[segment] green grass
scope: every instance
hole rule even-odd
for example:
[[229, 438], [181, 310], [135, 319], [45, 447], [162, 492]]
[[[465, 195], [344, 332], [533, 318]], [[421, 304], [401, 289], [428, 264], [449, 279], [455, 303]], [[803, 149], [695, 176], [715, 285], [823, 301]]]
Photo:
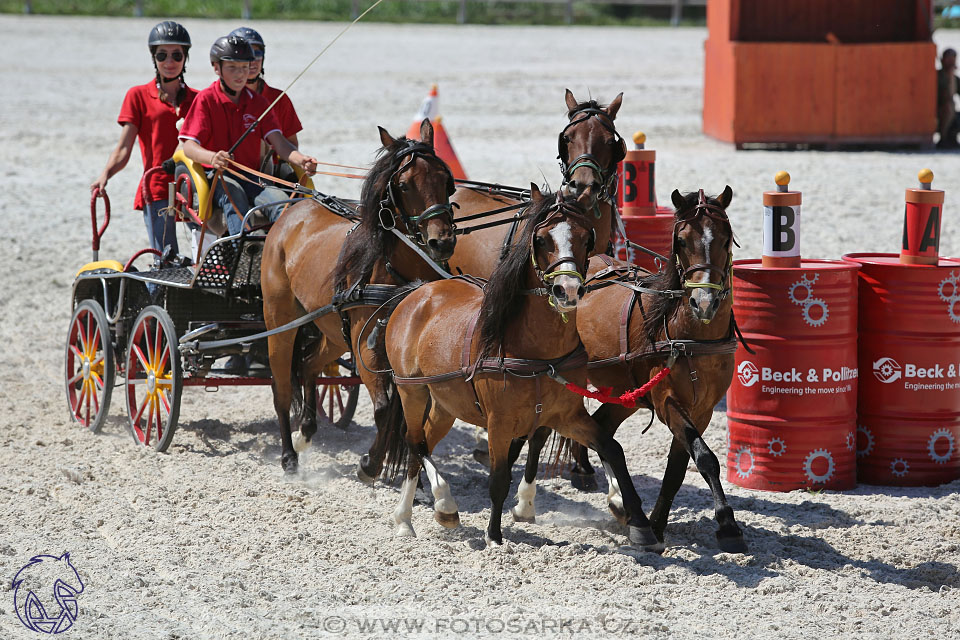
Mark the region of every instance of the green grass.
[[[562, 4], [483, 1], [468, 1], [467, 8], [467, 22], [475, 24], [554, 25], [565, 23], [566, 7]], [[343, 21], [351, 20], [352, 0], [251, 0], [253, 18]], [[376, 8], [365, 20], [372, 22], [456, 23], [459, 6], [459, 0], [438, 0], [409, 2], [387, 1]], [[574, 23], [581, 25], [665, 26], [670, 22], [668, 12], [663, 9], [574, 3]], [[241, 17], [244, 5], [243, 0], [142, 0], [144, 16], [162, 18], [207, 18], [236, 19]], [[63, 15], [134, 16], [137, 4], [134, 0], [33, 0], [32, 9], [35, 14]], [[24, 13], [25, 0], [0, 0], [0, 13]], [[699, 15], [699, 19], [684, 20], [685, 25], [704, 25], [703, 14], [693, 14], [693, 9], [686, 9], [686, 15]], [[360, 0], [358, 5], [360, 12], [373, 4], [370, 0]]]

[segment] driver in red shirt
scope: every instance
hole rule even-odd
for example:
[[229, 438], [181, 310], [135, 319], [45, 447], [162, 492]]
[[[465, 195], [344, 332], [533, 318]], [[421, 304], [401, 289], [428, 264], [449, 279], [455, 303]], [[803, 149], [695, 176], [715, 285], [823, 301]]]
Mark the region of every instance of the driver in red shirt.
[[[316, 172], [317, 160], [302, 153], [284, 137], [273, 110], [267, 112], [257, 127], [237, 148], [232, 155], [228, 151], [256, 119], [264, 113], [270, 104], [265, 98], [249, 89], [246, 84], [250, 62], [254, 60], [253, 50], [246, 40], [237, 36], [225, 36], [216, 40], [210, 50], [210, 61], [219, 79], [198, 94], [182, 126], [179, 137], [183, 141], [185, 154], [193, 160], [213, 169], [228, 169], [230, 158], [247, 167], [255, 168], [259, 166], [261, 140], [265, 140], [282, 159], [300, 167], [310, 176]], [[287, 199], [287, 194], [275, 187], [262, 187], [257, 179], [250, 183], [224, 171], [214, 191], [214, 205], [222, 208], [230, 235], [236, 235], [242, 230], [242, 217], [252, 207]], [[276, 220], [284, 206], [266, 207], [263, 211], [271, 221]]]

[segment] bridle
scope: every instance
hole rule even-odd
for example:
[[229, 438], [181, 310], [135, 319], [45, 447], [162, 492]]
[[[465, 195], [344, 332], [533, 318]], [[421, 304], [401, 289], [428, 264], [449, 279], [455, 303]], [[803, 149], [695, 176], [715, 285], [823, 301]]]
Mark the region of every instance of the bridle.
[[[626, 143], [617, 131], [613, 121], [608, 114], [593, 103], [588, 103], [585, 106], [570, 113], [569, 122], [558, 136], [558, 157], [563, 177], [563, 186], [567, 185], [570, 181], [574, 172], [581, 167], [586, 167], [592, 170], [597, 176], [602, 184], [601, 193], [597, 195], [599, 200], [607, 200], [615, 197], [617, 186], [617, 172], [618, 164], [626, 156]], [[603, 127], [613, 134], [614, 140], [619, 146], [609, 167], [601, 167], [599, 160], [593, 154], [585, 153], [576, 157], [572, 162], [568, 162], [566, 131], [572, 127], [588, 120], [595, 116]], [[594, 211], [599, 219], [599, 211]]]
[[421, 226], [430, 219], [446, 214], [453, 231], [457, 230], [454, 221], [454, 203], [447, 202], [434, 204], [418, 215], [409, 215], [404, 209], [401, 198], [396, 196], [396, 178], [405, 171], [419, 158], [438, 163], [442, 166], [447, 175], [447, 186], [448, 196], [453, 193], [455, 186], [452, 174], [431, 146], [415, 140], [408, 140], [406, 146], [395, 153], [395, 158], [401, 161], [400, 166], [391, 174], [383, 197], [380, 201], [379, 221], [382, 228], [389, 231], [396, 227], [396, 213], [404, 222], [406, 236], [421, 246], [425, 246]]
[[[530, 247], [531, 261], [537, 277], [544, 286], [536, 289], [526, 290], [525, 293], [543, 296], [552, 296], [551, 290], [555, 279], [561, 276], [568, 276], [577, 279], [582, 291], [590, 258], [585, 257], [583, 265], [575, 270], [557, 268], [564, 263], [572, 262], [577, 266], [577, 259], [573, 256], [561, 256], [549, 264], [545, 269], [541, 269], [537, 259], [535, 241], [536, 235], [539, 230], [545, 227], [557, 224], [562, 221], [567, 220], [579, 225], [585, 229], [589, 229], [591, 234], [591, 243], [595, 241], [595, 231], [584, 209], [572, 199], [565, 199], [558, 192], [556, 201], [548, 211], [543, 220], [536, 224], [532, 230], [530, 238]], [[589, 256], [592, 247], [588, 246], [585, 256]], [[555, 307], [554, 299], [551, 297], [550, 304]]]
[[[690, 289], [705, 288], [719, 291], [715, 304], [719, 304], [731, 291], [732, 251], [729, 251], [726, 265], [722, 268], [710, 263], [696, 263], [684, 268], [680, 258], [680, 253], [674, 246], [674, 252], [676, 259], [675, 267], [680, 277], [683, 289]], [[703, 190], [699, 189], [698, 202], [685, 216], [677, 220], [674, 227], [673, 238], [676, 243], [681, 225], [691, 222], [702, 216], [708, 217], [730, 229], [730, 223], [725, 210], [721, 207], [708, 202]], [[710, 282], [693, 282], [688, 278], [698, 271], [717, 272], [720, 276], [721, 284]], [[737, 244], [731, 233], [730, 242]]]

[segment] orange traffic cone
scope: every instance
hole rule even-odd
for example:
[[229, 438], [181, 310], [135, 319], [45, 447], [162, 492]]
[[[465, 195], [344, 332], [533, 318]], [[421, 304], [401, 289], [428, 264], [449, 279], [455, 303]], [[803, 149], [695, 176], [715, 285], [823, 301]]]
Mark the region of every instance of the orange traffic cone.
[[428, 95], [424, 100], [415, 116], [406, 136], [409, 139], [419, 139], [420, 126], [423, 120], [429, 118], [432, 122], [439, 114], [439, 109], [438, 88], [437, 84], [433, 84]]
[[467, 176], [454, 150], [447, 134], [442, 124], [442, 118], [438, 116], [433, 120], [434, 136], [434, 148], [437, 156], [445, 162], [456, 179], [466, 180]]

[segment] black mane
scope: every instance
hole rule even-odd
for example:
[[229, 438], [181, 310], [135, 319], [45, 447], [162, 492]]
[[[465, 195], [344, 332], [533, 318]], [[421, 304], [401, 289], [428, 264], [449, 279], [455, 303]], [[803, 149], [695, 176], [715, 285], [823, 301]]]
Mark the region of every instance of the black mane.
[[390, 255], [396, 242], [396, 237], [381, 227], [379, 220], [380, 202], [386, 190], [388, 181], [404, 160], [396, 154], [410, 143], [406, 137], [400, 137], [391, 146], [381, 148], [378, 152], [378, 158], [368, 173], [362, 187], [359, 211], [361, 223], [346, 239], [338, 263], [331, 276], [335, 290], [345, 289], [348, 284], [369, 278], [377, 261], [385, 256]]
[[[662, 331], [665, 319], [668, 323], [683, 298], [674, 298], [654, 294], [647, 310], [644, 321], [644, 330], [652, 344], [656, 341], [658, 334]], [[674, 235], [669, 260], [663, 267], [661, 271], [644, 279], [644, 286], [659, 290], [678, 290], [682, 288], [681, 276], [676, 267], [677, 257], [676, 233]], [[682, 195], [686, 203], [681, 211], [686, 213], [692, 210], [697, 204], [700, 194], [696, 192], [688, 192]], [[714, 197], [707, 197], [708, 204], [722, 208], [722, 204]], [[674, 210], [675, 224], [678, 220], [678, 210]], [[728, 222], [728, 229], [732, 241], [733, 236]]]
[[508, 320], [517, 314], [521, 302], [526, 279], [526, 271], [531, 263], [531, 238], [534, 228], [548, 216], [556, 202], [556, 195], [552, 193], [544, 193], [541, 201], [529, 205], [524, 214], [529, 216], [520, 232], [515, 238], [506, 256], [498, 263], [484, 289], [484, 298], [481, 306], [478, 327], [480, 338], [480, 354], [484, 358], [494, 352], [501, 342]]

